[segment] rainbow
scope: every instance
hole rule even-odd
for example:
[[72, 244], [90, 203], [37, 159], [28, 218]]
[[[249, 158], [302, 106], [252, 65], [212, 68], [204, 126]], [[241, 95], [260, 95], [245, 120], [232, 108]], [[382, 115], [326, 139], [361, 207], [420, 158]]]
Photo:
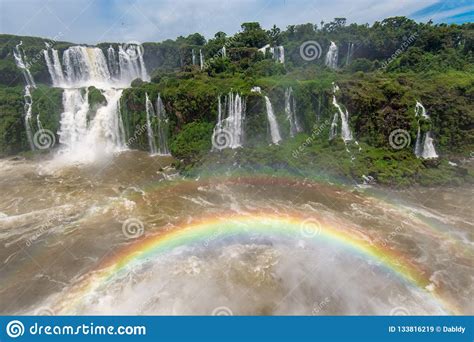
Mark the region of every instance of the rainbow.
[[129, 271], [131, 267], [150, 261], [179, 247], [197, 244], [206, 247], [215, 240], [220, 240], [230, 237], [256, 235], [267, 237], [278, 237], [319, 241], [337, 248], [343, 249], [374, 261], [384, 269], [394, 274], [399, 278], [431, 294], [439, 303], [443, 309], [449, 313], [457, 312], [437, 294], [435, 290], [430, 290], [430, 281], [422, 267], [412, 261], [403, 254], [377, 243], [378, 240], [354, 228], [349, 227], [339, 228], [336, 224], [325, 221], [319, 218], [305, 216], [297, 214], [277, 215], [273, 213], [259, 213], [243, 214], [228, 213], [215, 217], [204, 217], [191, 223], [186, 223], [161, 231], [157, 234], [142, 238], [127, 246], [102, 263], [98, 270], [87, 277], [71, 290], [54, 311], [59, 312], [68, 312], [80, 304], [81, 294], [88, 294], [105, 287], [110, 281], [119, 277]]

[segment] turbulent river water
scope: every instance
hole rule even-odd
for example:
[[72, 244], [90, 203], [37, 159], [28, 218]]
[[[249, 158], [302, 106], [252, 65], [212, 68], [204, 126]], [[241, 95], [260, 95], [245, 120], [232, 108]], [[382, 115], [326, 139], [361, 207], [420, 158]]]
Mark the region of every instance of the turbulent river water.
[[0, 314], [152, 314], [255, 315], [406, 314], [474, 314], [473, 258], [472, 187], [393, 190], [347, 186], [292, 177], [279, 177], [266, 174], [222, 175], [185, 179], [169, 167], [172, 158], [152, 156], [141, 152], [127, 151], [93, 164], [82, 166], [57, 167], [51, 158], [28, 160], [17, 158], [0, 160], [0, 280]]

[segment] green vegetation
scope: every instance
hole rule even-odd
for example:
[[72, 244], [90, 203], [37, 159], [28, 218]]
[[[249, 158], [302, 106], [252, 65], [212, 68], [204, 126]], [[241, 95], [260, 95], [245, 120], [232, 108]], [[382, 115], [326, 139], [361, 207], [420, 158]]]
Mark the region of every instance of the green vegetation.
[[[120, 108], [130, 148], [147, 149], [145, 93], [154, 101], [159, 93], [169, 116], [169, 142], [172, 154], [179, 159], [177, 166], [190, 175], [210, 168], [224, 169], [235, 165], [271, 172], [289, 172], [316, 177], [327, 174], [361, 183], [362, 175], [373, 177], [378, 183], [394, 185], [423, 184], [457, 184], [473, 180], [469, 157], [474, 149], [474, 55], [474, 24], [452, 25], [415, 22], [403, 17], [394, 17], [369, 25], [346, 24], [344, 17], [328, 23], [292, 25], [283, 30], [276, 27], [266, 30], [257, 23], [243, 23], [241, 32], [231, 37], [220, 31], [208, 42], [199, 33], [159, 43], [144, 43], [144, 59], [151, 76], [151, 82], [135, 80], [130, 88], [124, 90]], [[23, 120], [23, 78], [12, 58], [12, 49], [22, 39], [24, 52], [31, 62], [31, 71], [39, 86], [33, 93], [35, 119], [39, 113], [43, 127], [57, 132], [61, 110], [61, 91], [47, 86], [51, 82], [42, 58], [35, 59], [44, 47], [45, 39], [0, 35], [0, 137], [0, 155], [14, 154], [28, 149]], [[232, 91], [246, 97], [245, 149], [211, 151], [211, 138], [217, 119], [217, 98]], [[350, 126], [359, 145], [352, 142], [345, 145], [341, 139], [328, 142], [329, 127], [336, 108], [332, 105], [332, 82], [339, 85], [338, 101], [350, 112]], [[440, 159], [436, 161], [424, 161], [415, 157], [413, 153], [419, 118], [415, 118], [415, 104], [417, 100], [422, 102], [430, 116], [430, 120], [419, 119], [422, 132], [431, 130]], [[293, 87], [298, 118], [305, 131], [291, 140], [284, 110], [284, 92], [289, 87]], [[279, 146], [270, 146], [263, 95], [270, 97], [284, 140]], [[399, 151], [389, 145], [389, 134], [396, 129], [407, 130], [412, 143]], [[339, 46], [339, 69], [331, 70], [324, 65], [324, 56], [332, 40]], [[266, 44], [285, 46], [285, 64], [277, 63], [268, 53], [264, 55], [257, 50]], [[306, 41], [317, 41], [321, 47], [318, 59], [306, 60], [301, 57], [300, 47]], [[106, 102], [99, 90], [90, 87], [89, 100], [92, 110]], [[206, 57], [204, 71], [192, 63], [192, 49], [199, 55], [200, 48]], [[53, 42], [60, 54], [72, 44]], [[103, 43], [98, 45], [103, 50], [118, 43]], [[256, 86], [262, 88], [262, 94], [249, 91]], [[224, 45], [227, 53], [224, 57], [221, 50]], [[457, 162], [455, 167], [447, 161]]]

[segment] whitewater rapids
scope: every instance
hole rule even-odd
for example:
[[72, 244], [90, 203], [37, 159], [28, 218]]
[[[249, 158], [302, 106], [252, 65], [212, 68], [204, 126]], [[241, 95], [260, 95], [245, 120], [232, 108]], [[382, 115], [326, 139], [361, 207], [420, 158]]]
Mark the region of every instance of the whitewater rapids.
[[[170, 167], [171, 157], [150, 157], [144, 152], [126, 151], [100, 164], [48, 169], [48, 160], [4, 159], [0, 161], [0, 182], [3, 192], [0, 202], [0, 262], [0, 314], [203, 314], [263, 315], [402, 314], [438, 315], [447, 314], [473, 314], [473, 240], [472, 213], [465, 205], [471, 197], [472, 188], [414, 189], [395, 192], [382, 189], [365, 189], [311, 182], [307, 180], [259, 175], [183, 179]], [[109, 265], [104, 260], [124, 260], [140, 250], [139, 241], [183, 225], [183, 231], [202, 217], [225, 218], [234, 215], [253, 218], [257, 214], [285, 218], [297, 214], [329, 222], [345, 240], [345, 232], [363, 243], [380, 245], [388, 252], [399, 253], [410, 267], [418, 265], [426, 285], [415, 284], [386, 269], [383, 258], [368, 257], [349, 244], [347, 248], [337, 242], [310, 239], [296, 230], [287, 236], [255, 234], [249, 225], [248, 233], [228, 236], [210, 235], [195, 243], [183, 243], [164, 252], [121, 267], [119, 271], [101, 275]], [[142, 231], [135, 237], [124, 232], [124, 223], [132, 219], [142, 223]], [[395, 259], [390, 261], [396, 268]]]

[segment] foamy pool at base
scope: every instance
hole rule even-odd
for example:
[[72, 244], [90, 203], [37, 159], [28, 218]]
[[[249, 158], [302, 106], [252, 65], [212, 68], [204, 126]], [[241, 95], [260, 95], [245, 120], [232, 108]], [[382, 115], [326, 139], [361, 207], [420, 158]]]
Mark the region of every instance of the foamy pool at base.
[[[461, 189], [397, 193], [382, 189], [366, 195], [358, 189], [312, 182], [307, 180], [259, 175], [220, 177], [193, 180], [177, 179], [159, 165], [160, 159], [134, 154], [134, 166], [119, 159], [90, 176], [91, 171], [78, 168], [56, 171], [52, 174], [39, 173], [35, 162], [6, 162], [2, 164], [3, 184], [8, 194], [0, 203], [2, 213], [0, 239], [5, 247], [0, 254], [3, 264], [1, 270], [0, 312], [5, 313], [38, 314], [181, 314], [288, 315], [373, 314], [377, 315], [404, 314], [421, 315], [472, 314], [472, 257], [473, 253], [471, 216], [462, 209], [464, 193]], [[437, 195], [436, 206], [424, 206], [420, 198], [428, 199]], [[416, 200], [411, 197], [420, 194]]]

